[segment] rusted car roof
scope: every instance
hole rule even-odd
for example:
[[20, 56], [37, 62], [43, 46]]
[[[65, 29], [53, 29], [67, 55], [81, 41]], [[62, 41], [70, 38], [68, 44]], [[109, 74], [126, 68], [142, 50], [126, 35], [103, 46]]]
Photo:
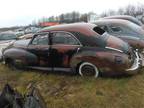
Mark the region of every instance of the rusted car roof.
[[62, 31], [77, 32], [81, 32], [82, 33], [90, 36], [91, 35], [97, 35], [95, 34], [100, 35], [94, 31], [93, 28], [97, 26], [95, 24], [87, 23], [74, 23], [72, 24], [63, 24], [49, 27], [47, 27], [38, 32], [42, 32], [55, 31]]
[[102, 18], [103, 19], [121, 19], [125, 20], [130, 21], [138, 25], [143, 26], [143, 24], [138, 20], [134, 17], [133, 16], [125, 15], [113, 15], [115, 16], [110, 16]]

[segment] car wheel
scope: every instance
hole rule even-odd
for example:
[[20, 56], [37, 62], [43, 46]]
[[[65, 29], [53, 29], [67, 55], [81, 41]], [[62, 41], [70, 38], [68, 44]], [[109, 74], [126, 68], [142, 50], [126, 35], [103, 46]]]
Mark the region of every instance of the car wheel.
[[85, 63], [80, 64], [78, 71], [81, 76], [92, 76], [96, 78], [99, 76], [99, 71], [97, 67], [93, 64], [88, 62], [83, 62]]

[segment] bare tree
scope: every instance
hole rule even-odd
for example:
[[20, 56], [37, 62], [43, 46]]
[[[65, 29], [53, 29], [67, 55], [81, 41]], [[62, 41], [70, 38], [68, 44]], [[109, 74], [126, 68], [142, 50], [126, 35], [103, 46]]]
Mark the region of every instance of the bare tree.
[[88, 14], [86, 13], [84, 14], [82, 14], [80, 18], [80, 22], [81, 21], [87, 22], [88, 20]]

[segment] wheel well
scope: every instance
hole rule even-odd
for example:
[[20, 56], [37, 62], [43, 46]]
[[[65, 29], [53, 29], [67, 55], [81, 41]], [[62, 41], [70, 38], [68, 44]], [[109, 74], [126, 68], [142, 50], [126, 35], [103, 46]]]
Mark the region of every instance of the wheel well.
[[79, 66], [85, 61], [83, 61], [79, 62], [76, 66], [76, 72], [78, 73]]

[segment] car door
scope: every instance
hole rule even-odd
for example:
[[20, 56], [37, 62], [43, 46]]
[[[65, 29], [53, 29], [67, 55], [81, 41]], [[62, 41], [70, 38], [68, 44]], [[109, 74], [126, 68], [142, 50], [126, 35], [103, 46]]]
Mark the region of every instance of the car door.
[[73, 55], [78, 52], [79, 48], [82, 46], [79, 40], [72, 34], [68, 32], [60, 32], [56, 31], [58, 32], [52, 32], [51, 35], [51, 43], [52, 41], [51, 49], [50, 53], [54, 69], [55, 68], [60, 68], [58, 67], [65, 68], [69, 68], [70, 66], [70, 60]]
[[30, 52], [36, 55], [37, 57], [37, 63], [35, 64], [36, 66], [47, 67], [51, 67], [50, 59], [49, 54], [50, 45], [49, 44], [49, 34], [47, 33], [43, 33], [45, 34], [38, 34], [34, 36], [34, 37], [28, 46], [28, 48], [29, 52]]

